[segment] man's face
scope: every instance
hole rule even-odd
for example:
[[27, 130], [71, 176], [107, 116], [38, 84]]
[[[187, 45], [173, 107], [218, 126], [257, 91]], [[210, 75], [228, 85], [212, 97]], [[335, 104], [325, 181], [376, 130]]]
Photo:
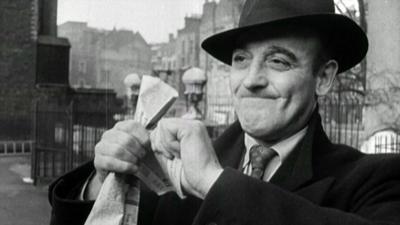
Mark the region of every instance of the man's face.
[[318, 39], [299, 35], [295, 36], [289, 36], [286, 34], [260, 40], [244, 41], [244, 45], [236, 49], [233, 54], [230, 80], [232, 92], [234, 95], [234, 106], [240, 122], [245, 132], [254, 137], [259, 138], [269, 143], [273, 143], [289, 136], [304, 126], [312, 112], [316, 101], [315, 98], [316, 82], [317, 78], [313, 73], [313, 64], [316, 56], [319, 50], [319, 44]]

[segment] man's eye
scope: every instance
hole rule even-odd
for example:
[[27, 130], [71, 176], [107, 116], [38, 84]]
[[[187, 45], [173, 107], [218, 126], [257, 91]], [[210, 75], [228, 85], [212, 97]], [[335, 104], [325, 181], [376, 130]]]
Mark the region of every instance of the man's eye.
[[248, 64], [249, 61], [247, 56], [242, 54], [237, 54], [233, 56], [232, 61], [232, 66], [239, 69], [242, 68], [246, 68]]
[[233, 61], [236, 62], [242, 62], [247, 58], [245, 56], [241, 55], [236, 55], [233, 57]]
[[274, 69], [282, 71], [283, 70], [289, 70], [291, 65], [290, 64], [290, 63], [282, 59], [277, 58], [273, 58], [268, 60], [267, 61], [268, 66]]

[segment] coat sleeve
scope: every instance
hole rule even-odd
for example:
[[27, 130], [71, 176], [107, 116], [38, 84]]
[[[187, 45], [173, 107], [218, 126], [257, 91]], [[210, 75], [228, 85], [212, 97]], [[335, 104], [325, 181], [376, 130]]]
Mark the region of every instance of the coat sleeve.
[[[341, 210], [334, 208], [322, 207], [294, 193], [282, 189], [270, 183], [253, 179], [233, 169], [227, 167], [210, 190], [205, 199], [197, 215], [194, 223], [195, 225], [212, 224], [224, 225], [239, 224], [264, 225], [343, 225], [391, 225], [400, 224], [400, 180], [399, 172], [400, 170], [399, 161], [386, 163], [371, 174], [368, 181], [364, 181], [363, 187], [356, 188], [359, 192], [354, 193], [354, 199], [349, 200], [348, 210]], [[393, 173], [393, 170], [398, 171]]]
[[[49, 201], [52, 207], [51, 220], [50, 225], [83, 225], [85, 222], [93, 206], [94, 201], [84, 201], [78, 200], [83, 186], [89, 177], [94, 171], [93, 161], [91, 161], [62, 176], [52, 183], [49, 188]], [[140, 224], [151, 224], [157, 207], [159, 197], [143, 184], [141, 186], [140, 201], [138, 219]]]
[[77, 225], [84, 224], [92, 208], [94, 201], [82, 201], [78, 200], [79, 195], [84, 184], [90, 175], [94, 170], [93, 163], [89, 162], [78, 168], [62, 176], [52, 183], [49, 187], [49, 201], [52, 207], [51, 218], [50, 225], [63, 225], [72, 224]]

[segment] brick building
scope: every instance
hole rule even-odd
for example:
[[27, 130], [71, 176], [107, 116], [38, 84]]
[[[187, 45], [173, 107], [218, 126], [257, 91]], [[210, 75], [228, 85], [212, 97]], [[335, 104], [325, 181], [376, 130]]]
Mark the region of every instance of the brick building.
[[169, 38], [168, 42], [152, 44], [152, 61], [151, 59], [152, 65], [152, 69], [155, 70], [166, 70], [173, 71], [178, 69], [177, 65], [176, 44], [176, 39], [173, 34], [169, 34]]
[[[67, 60], [63, 55], [69, 48], [67, 40], [57, 38], [56, 33], [55, 24], [57, 11], [57, 1], [43, 0], [8, 0], [4, 1], [0, 1], [0, 13], [1, 17], [0, 24], [0, 41], [1, 45], [0, 66], [0, 101], [2, 106], [0, 108], [0, 140], [33, 140], [33, 119], [35, 106], [35, 102], [40, 98], [46, 98], [53, 95], [64, 97], [60, 92], [65, 93], [65, 88], [67, 84], [63, 83], [67, 75], [60, 69], [57, 74], [53, 69], [55, 65], [61, 65], [63, 60]], [[57, 88], [50, 88], [45, 91], [36, 88], [38, 85], [51, 83], [58, 84]], [[58, 58], [49, 58], [41, 57], [51, 52], [56, 53], [61, 53]]]
[[184, 18], [185, 22], [183, 28], [177, 31], [176, 49], [177, 61], [177, 65], [178, 69], [185, 69], [193, 66], [198, 67], [199, 63], [199, 50], [200, 52], [199, 39], [200, 35], [199, 32], [201, 17], [197, 15], [187, 16]]
[[139, 32], [134, 32], [126, 30], [101, 30], [87, 26], [87, 23], [79, 22], [67, 22], [62, 24], [58, 28], [59, 36], [67, 37], [71, 43], [70, 82], [71, 86], [83, 88], [92, 88], [113, 89], [120, 96], [125, 95], [125, 89], [123, 85], [123, 80], [127, 74], [136, 73], [142, 75], [151, 73], [151, 47], [144, 39]]
[[[36, 6], [33, 1], [19, 0], [14, 1], [0, 1], [0, 44], [0, 100], [1, 104], [0, 111], [0, 140], [14, 139], [14, 137], [22, 139], [30, 139], [30, 120], [29, 116], [32, 109], [32, 104], [34, 93], [33, 89], [35, 81], [35, 66], [36, 44], [36, 37], [35, 10]], [[21, 129], [17, 136], [17, 130], [9, 130], [10, 127], [17, 127]]]

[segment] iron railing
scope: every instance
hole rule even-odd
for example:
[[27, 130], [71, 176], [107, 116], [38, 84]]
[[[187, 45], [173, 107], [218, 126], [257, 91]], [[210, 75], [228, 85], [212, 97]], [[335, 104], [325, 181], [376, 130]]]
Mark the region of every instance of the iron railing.
[[94, 127], [76, 124], [73, 127], [73, 135], [72, 158], [72, 167], [75, 168], [87, 161], [93, 159], [94, 155], [94, 151], [96, 143], [100, 140], [101, 136], [106, 129], [105, 127]]
[[365, 153], [372, 154], [378, 154], [395, 153], [399, 154], [400, 152], [400, 135], [398, 131], [392, 130], [383, 130], [375, 133], [369, 138], [365, 141], [361, 147], [361, 151]]
[[93, 110], [89, 113], [76, 108], [73, 101], [67, 105], [62, 105], [50, 103], [37, 103], [36, 108], [35, 131], [36, 145], [32, 152], [32, 171], [31, 176], [35, 184], [38, 182], [45, 182], [50, 181], [59, 176], [79, 166], [93, 158], [95, 144], [99, 141], [103, 132], [110, 126], [112, 126], [114, 122], [110, 120], [110, 116], [101, 111], [97, 111]]
[[362, 135], [363, 126], [362, 125], [362, 111], [364, 103], [363, 103], [362, 99], [356, 98], [344, 98], [340, 99], [333, 95], [331, 95], [319, 99], [319, 110], [322, 120], [322, 124], [326, 133], [332, 142], [336, 143], [345, 144], [353, 147], [358, 149], [360, 146], [360, 139]]

